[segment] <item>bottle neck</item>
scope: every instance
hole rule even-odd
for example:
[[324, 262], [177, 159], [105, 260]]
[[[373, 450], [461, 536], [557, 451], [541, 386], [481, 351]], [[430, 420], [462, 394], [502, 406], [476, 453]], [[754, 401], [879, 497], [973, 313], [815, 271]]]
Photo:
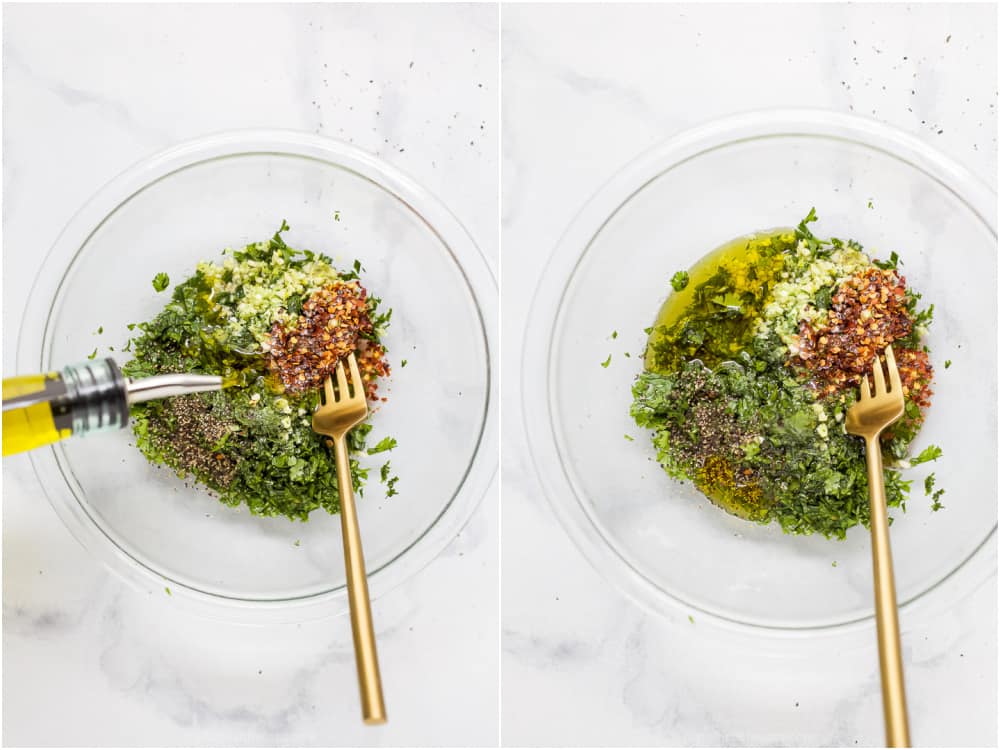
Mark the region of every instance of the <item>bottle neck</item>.
[[116, 363], [110, 358], [67, 366], [61, 373], [66, 389], [66, 395], [52, 403], [54, 415], [65, 414], [72, 421], [72, 433], [77, 436], [124, 427], [128, 423], [129, 415], [125, 379]]

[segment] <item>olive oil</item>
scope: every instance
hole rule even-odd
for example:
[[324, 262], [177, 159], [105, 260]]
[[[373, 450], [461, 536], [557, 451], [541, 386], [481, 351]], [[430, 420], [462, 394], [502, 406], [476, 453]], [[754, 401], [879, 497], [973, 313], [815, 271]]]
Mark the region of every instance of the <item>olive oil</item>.
[[[749, 345], [756, 334], [759, 321], [772, 286], [781, 279], [786, 254], [796, 246], [794, 230], [777, 229], [738, 238], [722, 245], [699, 260], [688, 272], [687, 285], [669, 295], [659, 311], [650, 333], [645, 356], [645, 369], [663, 374], [675, 373], [686, 361], [698, 360], [711, 369], [737, 358], [740, 351]], [[753, 476], [742, 475], [721, 456], [709, 456], [694, 478], [695, 486], [715, 504], [730, 513], [750, 520], [761, 521], [768, 516], [768, 504]]]
[[661, 373], [675, 372], [685, 360], [698, 359], [710, 368], [731, 359], [752, 340], [771, 287], [781, 278], [785, 255], [796, 243], [794, 232], [788, 229], [779, 229], [738, 238], [719, 247], [702, 258], [688, 271], [688, 283], [684, 288], [669, 295], [660, 309], [650, 333], [645, 355], [645, 369]]

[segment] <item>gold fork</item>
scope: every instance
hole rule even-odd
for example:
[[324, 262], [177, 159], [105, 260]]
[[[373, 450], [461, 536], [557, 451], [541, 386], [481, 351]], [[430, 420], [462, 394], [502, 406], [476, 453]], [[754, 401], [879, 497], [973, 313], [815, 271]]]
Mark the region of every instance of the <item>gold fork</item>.
[[363, 719], [366, 724], [383, 724], [386, 719], [363, 553], [352, 486], [346, 436], [348, 432], [366, 418], [368, 411], [365, 391], [354, 353], [348, 357], [353, 395], [349, 389], [343, 362], [338, 362], [336, 369], [337, 387], [335, 391], [332, 376], [325, 379], [320, 405], [312, 416], [313, 431], [331, 438], [335, 452], [337, 477], [340, 495], [342, 531], [348, 596]]
[[889, 379], [889, 389], [877, 355], [873, 365], [875, 392], [873, 396], [867, 375], [862, 381], [860, 400], [849, 408], [846, 419], [846, 432], [865, 438], [870, 504], [870, 524], [874, 577], [875, 605], [885, 727], [887, 747], [909, 747], [909, 733], [900, 643], [898, 616], [887, 514], [880, 437], [883, 430], [898, 420], [904, 413], [904, 397], [891, 345], [884, 350]]

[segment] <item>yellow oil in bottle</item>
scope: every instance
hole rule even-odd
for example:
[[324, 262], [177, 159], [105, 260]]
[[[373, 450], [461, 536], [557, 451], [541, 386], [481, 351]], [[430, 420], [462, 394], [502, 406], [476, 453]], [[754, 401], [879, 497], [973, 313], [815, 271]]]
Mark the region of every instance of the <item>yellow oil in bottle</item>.
[[2, 385], [2, 396], [5, 407], [2, 417], [2, 455], [6, 456], [49, 444], [70, 436], [72, 432], [72, 420], [68, 410], [58, 410], [57, 404], [60, 398], [65, 396], [66, 388], [61, 375], [54, 373], [20, 376], [4, 379]]
[[125, 379], [113, 360], [105, 359], [67, 367], [59, 372], [4, 378], [2, 385], [3, 408], [2, 425], [2, 455], [7, 456], [53, 443], [73, 435], [83, 435], [98, 431], [119, 428], [127, 424], [129, 412]]

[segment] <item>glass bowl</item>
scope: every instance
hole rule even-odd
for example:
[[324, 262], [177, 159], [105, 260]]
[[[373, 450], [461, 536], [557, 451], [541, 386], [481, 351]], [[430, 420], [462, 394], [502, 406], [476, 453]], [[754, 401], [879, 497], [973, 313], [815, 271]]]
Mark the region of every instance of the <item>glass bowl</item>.
[[[394, 374], [386, 385], [389, 400], [373, 413], [372, 445], [387, 434], [398, 439], [398, 448], [361, 461], [373, 470], [358, 505], [372, 596], [377, 597], [419, 570], [456, 536], [482, 498], [496, 471], [495, 281], [487, 263], [466, 231], [444, 206], [406, 176], [360, 150], [326, 138], [292, 132], [250, 131], [214, 135], [178, 146], [134, 166], [102, 189], [70, 222], [47, 257], [29, 297], [18, 346], [17, 371], [42, 373], [83, 359], [95, 348], [124, 362], [129, 323], [151, 319], [169, 299], [153, 290], [150, 279], [162, 270], [176, 283], [190, 275], [199, 259], [218, 258], [222, 249], [269, 238], [285, 219], [292, 229], [283, 235], [290, 246], [330, 254], [338, 267], [349, 268], [356, 257], [364, 266], [363, 282], [395, 312], [385, 340]], [[339, 518], [318, 511], [308, 523], [252, 516], [245, 508], [229, 508], [166, 469], [151, 466], [134, 446], [130, 429], [67, 441], [31, 454], [32, 463], [50, 502], [72, 533], [89, 551], [143, 589], [171, 595], [212, 614], [244, 620], [296, 620], [347, 611]], [[389, 498], [376, 477], [387, 458], [398, 479], [398, 495]]]
[[[936, 371], [936, 396], [915, 448], [934, 443], [943, 447], [943, 459], [905, 472], [914, 482], [906, 513], [896, 512], [891, 534], [899, 602], [906, 607], [965, 566], [994, 569], [996, 516], [996, 194], [921, 141], [872, 121], [820, 111], [774, 111], [736, 116], [689, 131], [646, 152], [611, 179], [581, 211], [554, 252], [533, 299], [522, 370], [525, 425], [539, 479], [562, 524], [589, 560], [613, 582], [650, 609], [676, 614], [698, 613], [721, 625], [791, 631], [859, 626], [873, 616], [869, 538], [866, 528], [853, 528], [844, 541], [783, 534], [777, 525], [759, 526], [724, 513], [691, 488], [669, 479], [656, 462], [649, 435], [630, 420], [631, 384], [642, 367], [645, 334], [670, 289], [669, 278], [724, 242], [758, 230], [795, 225], [815, 205], [821, 221], [812, 227], [818, 236], [854, 237], [870, 251], [899, 251], [907, 280], [937, 311], [928, 341]], [[926, 471], [935, 471], [945, 509], [933, 513], [922, 486]]]

